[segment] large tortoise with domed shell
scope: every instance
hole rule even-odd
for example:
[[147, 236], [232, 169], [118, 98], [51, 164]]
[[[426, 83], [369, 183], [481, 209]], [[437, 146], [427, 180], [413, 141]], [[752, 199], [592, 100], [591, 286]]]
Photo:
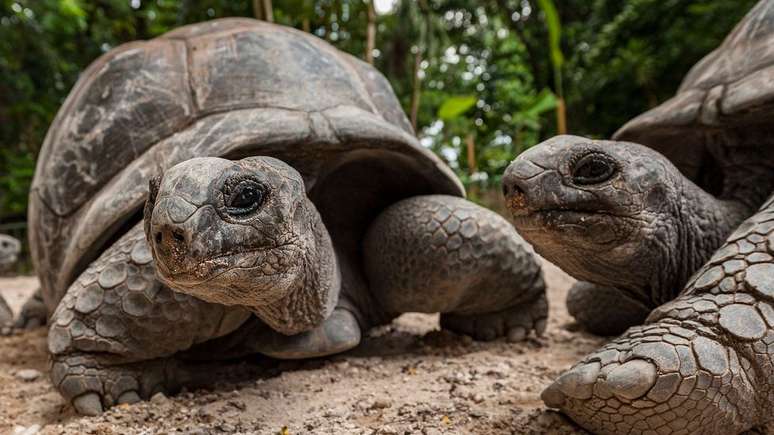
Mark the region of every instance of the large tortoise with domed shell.
[[60, 110], [46, 137], [33, 183], [29, 215], [31, 246], [42, 286], [42, 299], [51, 314], [49, 340], [54, 385], [80, 412], [93, 415], [114, 404], [138, 401], [158, 391], [171, 391], [197, 377], [184, 362], [191, 358], [228, 358], [257, 352], [281, 358], [304, 358], [341, 352], [359, 344], [363, 330], [407, 311], [442, 312], [441, 325], [482, 340], [505, 336], [516, 341], [545, 328], [546, 304], [541, 273], [529, 249], [505, 219], [465, 200], [461, 183], [437, 157], [419, 145], [387, 81], [374, 68], [301, 31], [247, 19], [222, 19], [180, 28], [151, 41], [128, 43], [105, 54], [85, 71]]

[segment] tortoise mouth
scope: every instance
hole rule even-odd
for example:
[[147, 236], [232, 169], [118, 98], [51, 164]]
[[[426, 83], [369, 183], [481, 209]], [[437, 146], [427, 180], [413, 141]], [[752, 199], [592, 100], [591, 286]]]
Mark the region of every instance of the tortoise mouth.
[[295, 253], [290, 244], [244, 250], [228, 252], [199, 261], [183, 268], [170, 267], [164, 259], [159, 260], [159, 270], [167, 282], [175, 286], [186, 287], [190, 288], [207, 284], [230, 272], [250, 270], [261, 271], [255, 275], [279, 275], [286, 271], [276, 270], [276, 264], [288, 264], [282, 260], [269, 261], [280, 258], [292, 258]]
[[[554, 239], [569, 242], [576, 241], [585, 245], [589, 244], [610, 246], [620, 243], [623, 235], [633, 232], [641, 226], [641, 222], [635, 217], [623, 214], [613, 213], [606, 210], [594, 210], [570, 208], [547, 208], [529, 211], [513, 216], [513, 222], [515, 227], [526, 236], [533, 235], [538, 237], [529, 237], [534, 243], [538, 240]], [[627, 227], [631, 231], [624, 231]]]

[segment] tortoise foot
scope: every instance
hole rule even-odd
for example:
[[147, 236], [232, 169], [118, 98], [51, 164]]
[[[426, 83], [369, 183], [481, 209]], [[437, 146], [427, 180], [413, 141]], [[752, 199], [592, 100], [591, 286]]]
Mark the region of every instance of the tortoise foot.
[[468, 335], [477, 340], [488, 341], [502, 337], [506, 337], [508, 341], [514, 342], [523, 341], [534, 331], [539, 336], [545, 332], [548, 306], [545, 296], [541, 295], [534, 303], [518, 306], [495, 312], [471, 315], [448, 313], [441, 314], [441, 327], [462, 334]]
[[42, 298], [41, 290], [39, 288], [24, 304], [18, 316], [13, 322], [13, 328], [16, 330], [23, 330], [35, 328], [43, 326], [47, 324], [47, 310]]
[[126, 403], [133, 403], [146, 400], [157, 393], [170, 393], [178, 389], [186, 377], [186, 373], [178, 368], [175, 359], [162, 359], [117, 365], [100, 356], [87, 354], [74, 354], [53, 360], [51, 378], [54, 385], [67, 400], [69, 400], [79, 414], [88, 415], [96, 415], [113, 406]]
[[542, 398], [548, 407], [559, 409], [585, 428], [595, 433], [606, 434], [717, 434], [738, 433], [753, 426], [756, 393], [749, 372], [750, 363], [742, 357], [732, 348], [721, 343], [708, 328], [699, 327], [695, 330], [688, 325], [679, 325], [668, 323], [657, 323], [630, 329], [625, 335], [591, 355], [562, 375], [542, 393]]

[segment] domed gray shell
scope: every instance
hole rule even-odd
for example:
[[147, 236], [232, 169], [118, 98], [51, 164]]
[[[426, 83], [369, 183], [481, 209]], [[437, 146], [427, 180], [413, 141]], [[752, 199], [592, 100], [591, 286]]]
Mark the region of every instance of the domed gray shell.
[[628, 122], [614, 135], [614, 139], [640, 143], [651, 147], [668, 156], [687, 176], [695, 181], [702, 169], [711, 159], [706, 157], [706, 148], [712, 144], [723, 146], [741, 146], [752, 141], [759, 145], [774, 147], [774, 128], [771, 121], [774, 114], [774, 0], [761, 0], [737, 25], [720, 46], [695, 65], [684, 79], [676, 95], [668, 101]]
[[[125, 44], [100, 57], [82, 75], [52, 123], [40, 154], [30, 196], [30, 243], [48, 307], [53, 307], [76, 276], [124, 231], [140, 219], [149, 179], [183, 160], [204, 156], [239, 158], [251, 155], [270, 155], [287, 161], [302, 173], [310, 192], [338, 168], [355, 164], [378, 168], [361, 187], [375, 197], [388, 187], [405, 190], [405, 195], [424, 193], [464, 194], [460, 183], [447, 166], [419, 144], [388, 82], [377, 70], [309, 34], [281, 26], [253, 20], [229, 18], [182, 27], [153, 40]], [[389, 191], [391, 200], [401, 195]]]

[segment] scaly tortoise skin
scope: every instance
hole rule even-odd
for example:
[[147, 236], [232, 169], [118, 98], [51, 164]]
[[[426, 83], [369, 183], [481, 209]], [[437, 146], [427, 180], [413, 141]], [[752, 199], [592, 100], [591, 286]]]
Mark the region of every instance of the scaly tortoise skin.
[[[17, 261], [21, 248], [20, 242], [16, 239], [10, 236], [4, 234], [0, 234], [0, 273], [5, 273], [13, 267]], [[12, 312], [2, 295], [0, 295], [0, 327], [10, 324], [13, 321]]]
[[774, 1], [764, 0], [755, 6], [726, 39], [722, 45], [692, 68], [674, 98], [629, 122], [616, 133], [614, 141], [598, 141], [572, 136], [558, 136], [520, 155], [507, 169], [502, 186], [519, 231], [539, 253], [585, 282], [575, 285], [568, 298], [569, 310], [591, 330], [613, 334], [644, 321], [558, 378], [543, 394], [544, 401], [592, 431], [611, 434], [678, 433], [722, 434], [739, 432], [772, 420], [774, 336], [772, 311], [774, 224], [771, 198], [754, 214], [774, 190], [774, 132], [771, 121], [774, 109]]
[[150, 41], [129, 43], [107, 53], [86, 70], [52, 123], [41, 153], [31, 193], [29, 214], [32, 251], [42, 286], [42, 298], [51, 314], [48, 344], [52, 357], [52, 382], [80, 413], [95, 414], [114, 404], [132, 402], [206, 378], [186, 362], [259, 353], [281, 358], [305, 358], [345, 351], [357, 345], [366, 329], [408, 311], [442, 312], [441, 326], [484, 340], [504, 336], [517, 340], [544, 329], [547, 310], [542, 274], [530, 250], [506, 220], [464, 199], [462, 186], [447, 166], [419, 144], [387, 81], [372, 67], [301, 31], [247, 19], [224, 19], [183, 27]]

